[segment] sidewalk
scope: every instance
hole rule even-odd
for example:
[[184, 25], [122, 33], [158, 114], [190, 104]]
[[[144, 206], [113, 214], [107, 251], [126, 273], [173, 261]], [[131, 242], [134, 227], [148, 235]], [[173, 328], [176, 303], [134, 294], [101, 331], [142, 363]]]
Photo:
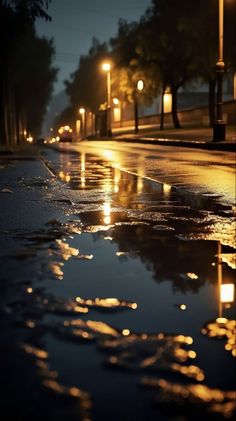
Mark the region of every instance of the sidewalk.
[[121, 140], [127, 142], [133, 142], [163, 145], [189, 147], [205, 149], [230, 151], [234, 152], [236, 149], [236, 126], [226, 126], [226, 140], [221, 142], [213, 142], [213, 129], [204, 127], [172, 129], [159, 130], [159, 126], [144, 126], [140, 125], [138, 134], [134, 134], [134, 127], [130, 127], [113, 129], [113, 140]]
[[[57, 238], [55, 231], [56, 225], [48, 225], [50, 221], [64, 220], [65, 216], [59, 201], [64, 199], [63, 192], [57, 185], [56, 179], [46, 167], [34, 147], [20, 149], [16, 148], [12, 149], [0, 148], [0, 204], [1, 208], [0, 219], [0, 261], [1, 265], [0, 286], [0, 318], [1, 340], [0, 365], [1, 379], [1, 403], [0, 416], [2, 420], [8, 421], [12, 419], [16, 420], [47, 419], [62, 421], [66, 419], [74, 420], [79, 418], [71, 415], [71, 407], [66, 408], [62, 397], [59, 401], [57, 394], [49, 393], [43, 384], [49, 374], [48, 361], [46, 351], [41, 351], [44, 347], [42, 320], [46, 312], [38, 307], [43, 298], [48, 299], [44, 291], [45, 283], [42, 279], [49, 262], [50, 239]], [[40, 358], [44, 363], [44, 367], [40, 369], [38, 362]]]

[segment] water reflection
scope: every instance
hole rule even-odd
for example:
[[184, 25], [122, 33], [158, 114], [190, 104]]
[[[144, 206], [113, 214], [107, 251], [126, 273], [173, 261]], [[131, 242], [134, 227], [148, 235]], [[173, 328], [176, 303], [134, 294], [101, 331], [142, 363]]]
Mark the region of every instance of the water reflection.
[[[142, 171], [139, 178], [121, 171], [116, 165], [114, 169], [100, 159], [85, 154], [79, 158], [74, 156], [69, 167], [65, 167], [65, 160], [57, 169], [71, 176], [67, 180], [64, 176], [63, 182], [67, 183], [83, 209], [74, 213], [74, 222], [80, 220], [82, 237], [92, 238], [93, 243], [97, 242], [98, 248], [108, 244], [112, 251], [104, 250], [106, 257], [114, 266], [115, 280], [109, 279], [109, 284], [122, 283], [122, 275], [128, 282], [132, 275], [133, 261], [141, 262], [155, 281], [155, 293], [151, 298], [147, 278], [143, 281], [142, 292], [137, 299], [133, 296], [140, 285], [139, 273], [134, 272], [137, 282], [133, 290], [127, 285], [131, 301], [121, 299], [114, 293], [99, 297], [88, 293], [89, 298], [78, 297], [66, 305], [59, 302], [47, 307], [55, 314], [72, 314], [80, 313], [83, 318], [91, 311], [103, 311], [98, 320], [67, 319], [63, 324], [57, 323], [49, 327], [57, 337], [76, 343], [94, 341], [99, 349], [108, 353], [107, 364], [111, 367], [117, 367], [132, 372], [149, 373], [153, 377], [146, 379], [146, 386], [157, 387], [159, 391], [156, 398], [161, 403], [174, 403], [174, 408], [178, 407], [178, 402], [186, 404], [192, 409], [196, 407], [205, 415], [209, 412], [232, 416], [232, 392], [225, 392], [205, 386], [198, 388], [188, 381], [203, 382], [207, 376], [201, 367], [191, 363], [200, 357], [196, 350], [187, 348], [193, 343], [191, 321], [195, 324], [193, 331], [196, 335], [197, 327], [199, 332], [205, 320], [200, 313], [209, 314], [215, 310], [215, 304], [209, 310], [205, 308], [209, 303], [211, 291], [220, 290], [225, 287], [225, 280], [229, 284], [233, 284], [232, 258], [233, 232], [230, 218], [219, 217], [216, 208], [216, 201], [209, 197], [191, 197], [174, 190], [168, 185], [155, 183], [142, 177]], [[219, 307], [216, 319], [212, 322], [207, 323], [201, 332], [211, 338], [225, 338], [225, 349], [235, 356], [235, 321], [225, 317], [224, 311], [228, 311], [229, 300], [218, 293]], [[147, 314], [151, 318], [150, 301], [153, 306], [153, 320], [147, 320], [152, 325], [161, 326], [160, 315], [165, 314], [171, 319], [173, 330], [184, 333], [182, 320], [187, 319], [192, 310], [188, 327], [192, 336], [171, 335], [161, 332], [153, 334], [139, 327], [142, 322], [140, 314]], [[80, 273], [87, 277], [84, 283], [92, 290], [93, 279], [106, 280], [108, 265], [96, 257], [93, 267], [80, 272], [79, 266], [72, 266]], [[105, 323], [107, 312], [114, 311], [116, 317], [119, 310], [131, 309], [126, 313], [133, 313], [137, 320], [136, 324], [139, 334], [125, 321], [133, 319], [112, 319], [120, 322], [121, 328], [113, 327], [113, 323]], [[97, 200], [92, 210], [87, 205], [88, 196], [81, 200], [80, 192], [82, 189], [93, 190]], [[62, 240], [61, 260], [69, 260], [68, 253], [79, 264], [80, 252], [76, 255], [69, 249], [77, 247], [64, 246]], [[216, 240], [223, 245], [216, 257]], [[83, 281], [79, 281], [77, 294], [84, 294], [80, 290]], [[174, 305], [179, 310], [172, 313], [174, 300], [180, 303]], [[117, 270], [120, 263], [126, 268], [124, 272]], [[223, 255], [225, 279], [222, 280], [222, 267]], [[170, 284], [173, 294], [165, 293]], [[147, 312], [142, 313], [142, 307], [138, 301], [141, 301]], [[183, 379], [184, 384], [177, 383], [178, 379]], [[160, 375], [167, 376], [166, 380], [160, 379]], [[141, 299], [146, 293], [146, 301]], [[153, 378], [157, 372], [159, 379]], [[66, 275], [69, 282], [71, 274]], [[164, 311], [164, 306], [169, 308]]]
[[231, 352], [232, 356], [236, 358], [236, 320], [229, 319], [224, 317], [223, 311], [225, 312], [230, 309], [232, 304], [235, 300], [235, 287], [234, 283], [226, 283], [222, 276], [223, 272], [222, 263], [222, 247], [220, 242], [218, 242], [217, 249], [217, 287], [218, 291], [217, 295], [218, 301], [218, 316], [215, 321], [212, 321], [206, 324], [206, 326], [202, 329], [202, 333], [210, 338], [217, 338], [226, 340], [225, 350]]
[[142, 385], [155, 391], [155, 397], [154, 402], [158, 405], [162, 405], [163, 401], [176, 415], [176, 411], [181, 411], [181, 414], [185, 407], [185, 415], [191, 414], [191, 420], [194, 413], [194, 418], [198, 419], [201, 417], [208, 419], [212, 416], [219, 416], [228, 419], [233, 418], [235, 414], [235, 391], [224, 391], [217, 389], [211, 389], [211, 388], [201, 384], [195, 384], [185, 385], [178, 383], [173, 383], [163, 379], [159, 379], [144, 377], [142, 380]]
[[105, 225], [109, 225], [111, 222], [111, 216], [110, 218], [111, 212], [111, 206], [110, 202], [105, 202], [103, 206], [103, 212], [104, 216], [103, 221]]

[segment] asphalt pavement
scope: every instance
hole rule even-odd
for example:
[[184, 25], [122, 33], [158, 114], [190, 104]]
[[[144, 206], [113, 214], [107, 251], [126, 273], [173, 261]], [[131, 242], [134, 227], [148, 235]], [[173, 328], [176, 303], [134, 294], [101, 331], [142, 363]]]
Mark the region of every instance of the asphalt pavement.
[[[1, 400], [0, 417], [5, 421], [12, 419], [24, 421], [47, 419], [62, 421], [66, 419], [73, 421], [93, 419], [88, 381], [94, 395], [95, 421], [108, 420], [120, 420], [119, 411], [130, 408], [130, 420], [133, 415], [132, 399], [140, 420], [147, 419], [146, 407], [149, 411], [149, 419], [165, 419], [145, 399], [131, 376], [118, 370], [110, 372], [102, 369], [100, 350], [94, 346], [94, 338], [88, 346], [79, 344], [84, 339], [73, 336], [76, 329], [68, 324], [71, 317], [78, 318], [78, 310], [83, 312], [82, 299], [77, 303], [69, 301], [68, 297], [80, 294], [84, 297], [114, 297], [113, 289], [117, 288], [117, 296], [127, 297], [127, 285], [130, 289], [130, 297], [142, 303], [140, 310], [150, 311], [151, 316], [146, 317], [146, 331], [149, 322], [153, 323], [151, 331], [155, 330], [157, 321], [163, 320], [171, 325], [163, 331], [171, 331], [174, 319], [182, 321], [183, 312], [179, 307], [180, 302], [172, 301], [171, 286], [166, 306], [157, 305], [157, 283], [151, 282], [149, 272], [143, 271], [143, 266], [136, 266], [140, 255], [145, 257], [148, 266], [155, 265], [158, 258], [155, 250], [159, 250], [166, 264], [156, 266], [158, 276], [162, 268], [164, 279], [173, 279], [176, 274], [193, 276], [200, 269], [199, 287], [213, 274], [215, 268], [210, 264], [215, 257], [215, 243], [205, 241], [199, 259], [192, 259], [199, 251], [196, 242], [182, 241], [174, 236], [170, 242], [169, 237], [174, 231], [160, 215], [151, 208], [149, 214], [154, 218], [152, 224], [135, 220], [136, 213], [141, 212], [143, 218], [142, 206], [160, 206], [167, 219], [170, 205], [173, 213], [178, 209], [180, 221], [168, 220], [177, 228], [186, 230], [185, 221], [204, 228], [215, 209], [205, 214], [201, 207], [197, 210], [190, 208], [186, 197], [178, 197], [178, 192], [162, 192], [161, 187], [148, 181], [142, 195], [136, 197], [137, 183], [136, 177], [125, 175], [123, 182], [124, 191], [117, 194], [117, 202], [114, 206], [112, 217], [117, 219], [117, 231], [112, 240], [106, 231], [101, 234], [100, 219], [93, 224], [88, 220], [102, 212], [104, 219], [109, 218], [110, 208], [106, 202], [110, 187], [112, 172], [107, 166], [93, 158], [85, 164], [78, 156], [63, 154], [49, 150], [48, 159], [30, 144], [19, 148], [1, 148], [0, 153], [0, 246], [1, 279], [0, 284], [0, 314], [1, 344], [0, 356], [1, 388]], [[104, 338], [98, 329], [113, 316], [113, 325], [119, 322], [122, 326], [136, 328], [135, 312], [111, 316], [103, 308], [100, 314], [92, 314], [91, 318], [99, 319], [94, 328], [96, 337]], [[124, 198], [133, 199], [130, 208], [130, 225], [123, 219]], [[221, 209], [217, 209], [215, 224], [224, 221], [224, 225], [231, 226], [231, 214], [222, 218]], [[209, 302], [201, 313], [201, 323], [197, 322], [198, 329], [209, 316], [208, 311], [212, 298], [208, 291]], [[185, 319], [185, 330], [179, 332], [187, 335], [193, 323], [188, 324], [192, 313], [193, 321], [197, 312], [194, 308]], [[195, 291], [195, 280], [179, 277], [172, 287], [190, 283]], [[91, 319], [90, 324], [77, 330], [77, 334], [83, 333], [85, 339], [91, 336]], [[51, 153], [57, 155], [51, 169], [48, 163]], [[115, 333], [121, 340], [130, 331], [124, 328], [121, 337], [118, 329]], [[163, 203], [164, 194], [173, 194], [172, 201]], [[128, 238], [130, 242], [130, 256], [123, 247]], [[166, 273], [170, 261], [173, 265], [173, 274]], [[66, 263], [70, 259], [72, 267], [66, 275]], [[199, 269], [199, 261], [207, 256], [206, 263]], [[78, 215], [84, 218], [84, 227], [79, 223]], [[64, 300], [58, 299], [57, 289], [61, 292]], [[141, 314], [138, 323], [144, 323], [145, 317]], [[207, 409], [203, 408], [199, 414], [208, 415]], [[135, 242], [134, 229], [141, 242]], [[145, 300], [145, 291], [149, 291], [147, 306]], [[87, 252], [89, 245], [96, 258]], [[224, 348], [218, 343], [219, 352], [224, 352]], [[105, 405], [109, 393], [111, 404]], [[191, 309], [191, 293], [187, 306]], [[146, 201], [153, 194], [153, 202]], [[121, 235], [126, 228], [129, 235]], [[217, 364], [223, 371], [225, 364]], [[190, 143], [195, 148], [197, 140]], [[150, 142], [162, 140], [150, 138]], [[117, 184], [113, 184], [115, 196]], [[104, 416], [104, 410], [111, 411]], [[117, 298], [109, 299], [116, 303]], [[65, 316], [68, 321], [63, 325]], [[178, 139], [176, 145], [182, 145]], [[91, 305], [91, 298], [86, 304]], [[138, 141], [132, 137], [131, 141]]]

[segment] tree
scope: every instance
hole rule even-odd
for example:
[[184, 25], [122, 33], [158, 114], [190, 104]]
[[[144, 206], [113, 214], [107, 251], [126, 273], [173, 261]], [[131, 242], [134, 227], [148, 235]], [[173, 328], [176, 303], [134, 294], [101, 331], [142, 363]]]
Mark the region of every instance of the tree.
[[[51, 41], [41, 40], [37, 38], [34, 30], [34, 21], [38, 18], [43, 18], [50, 21], [50, 17], [45, 10], [48, 6], [49, 1], [45, 0], [0, 0], [0, 17], [1, 37], [2, 49], [1, 47], [2, 61], [0, 68], [0, 106], [1, 110], [0, 119], [0, 142], [4, 144], [12, 144], [19, 140], [21, 131], [26, 128], [26, 121], [31, 119], [29, 114], [27, 118], [27, 112], [32, 115], [33, 109], [38, 102], [34, 92], [38, 92], [39, 115], [41, 119], [52, 88], [52, 82], [56, 76], [56, 71], [50, 67], [54, 49]], [[34, 63], [27, 53], [27, 48], [29, 48], [29, 53], [34, 54]], [[32, 123], [34, 128], [39, 127], [40, 123], [38, 118], [38, 122]], [[26, 96], [26, 91], [22, 91], [22, 86], [26, 86], [28, 91]], [[42, 77], [46, 72], [46, 68], [48, 72], [48, 78]], [[46, 78], [49, 85], [43, 87]], [[29, 96], [36, 101], [30, 103]], [[22, 60], [22, 55], [25, 55], [25, 61]], [[39, 66], [36, 72], [36, 62]], [[32, 89], [31, 93], [29, 88], [30, 84]]]
[[196, 65], [194, 60], [195, 48], [195, 43], [198, 31], [195, 15], [195, 6], [187, 0], [152, 0], [152, 5], [147, 10], [140, 23], [142, 35], [140, 38], [139, 48], [140, 60], [148, 65], [153, 64], [158, 70], [156, 77], [161, 78], [163, 93], [168, 86], [172, 95], [172, 115], [175, 128], [180, 127], [177, 111], [177, 98], [178, 90], [190, 80], [196, 76]]
[[14, 67], [18, 69], [14, 83], [18, 108], [22, 117], [24, 116], [27, 131], [31, 133], [34, 137], [38, 135], [40, 131], [47, 106], [53, 90], [53, 84], [56, 77], [57, 71], [51, 64], [54, 53], [53, 41], [45, 38], [38, 38], [35, 33], [34, 28], [30, 27], [28, 32], [22, 39], [21, 46], [16, 55]]
[[142, 36], [139, 23], [135, 22], [128, 23], [126, 20], [120, 19], [118, 26], [118, 31], [116, 36], [109, 41], [113, 51], [111, 52], [113, 65], [112, 80], [112, 93], [125, 103], [134, 103], [134, 114], [137, 113], [136, 107], [137, 101], [137, 82], [141, 79], [144, 83], [144, 88], [142, 95], [138, 100], [149, 105], [158, 92], [158, 83], [156, 78], [153, 78], [153, 65], [145, 66], [145, 63], [141, 62], [138, 52], [138, 45], [139, 37]]
[[46, 20], [51, 20], [51, 18], [46, 11], [51, 0], [1, 0], [0, 3], [0, 7], [5, 8], [7, 8], [17, 13], [22, 17], [23, 21], [28, 21], [32, 22], [36, 20], [38, 18], [42, 18]]
[[[196, 48], [195, 59], [197, 67], [197, 71], [199, 76], [204, 82], [208, 83], [209, 91], [208, 99], [210, 127], [212, 126], [215, 120], [215, 100], [216, 78], [216, 63], [218, 59], [218, 4], [215, 0], [199, 0], [196, 12], [198, 23], [199, 31], [195, 46]], [[236, 68], [236, 45], [235, 41], [236, 35], [236, 0], [232, 0], [228, 2], [226, 1], [224, 5], [224, 59], [226, 72], [233, 72]]]
[[106, 43], [100, 43], [100, 41], [93, 37], [92, 45], [87, 55], [84, 55], [80, 57], [79, 65], [76, 71], [71, 76], [70, 80], [65, 82], [66, 87], [66, 91], [70, 99], [72, 109], [74, 110], [75, 116], [78, 111], [78, 108], [82, 106], [94, 113], [98, 111], [99, 107], [106, 99], [106, 78], [104, 73], [101, 68], [102, 61], [109, 58], [108, 47]]

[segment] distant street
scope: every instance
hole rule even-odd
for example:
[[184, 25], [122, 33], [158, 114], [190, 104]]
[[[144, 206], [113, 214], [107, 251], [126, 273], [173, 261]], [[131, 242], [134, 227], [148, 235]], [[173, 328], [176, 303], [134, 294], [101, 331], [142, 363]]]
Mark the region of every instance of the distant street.
[[185, 189], [193, 193], [199, 193], [211, 196], [219, 196], [222, 202], [231, 205], [235, 205], [235, 153], [231, 152], [199, 150], [192, 148], [150, 145], [110, 141], [84, 141], [78, 144], [60, 144], [61, 151], [70, 150], [81, 152], [97, 154], [110, 162], [117, 167], [141, 176]]

